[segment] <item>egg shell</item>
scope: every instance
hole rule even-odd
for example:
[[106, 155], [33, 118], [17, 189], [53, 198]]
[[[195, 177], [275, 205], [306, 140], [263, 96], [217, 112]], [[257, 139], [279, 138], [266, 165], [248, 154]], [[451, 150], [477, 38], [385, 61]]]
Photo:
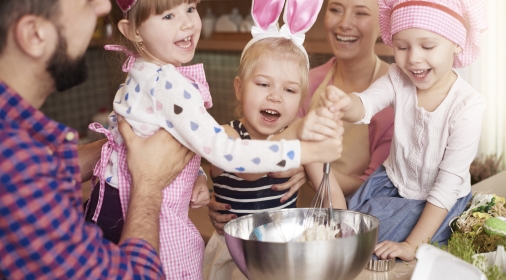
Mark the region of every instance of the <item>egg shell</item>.
[[505, 237], [506, 235], [506, 222], [496, 217], [494, 217], [486, 220], [484, 224], [484, 232], [490, 235], [497, 235]]

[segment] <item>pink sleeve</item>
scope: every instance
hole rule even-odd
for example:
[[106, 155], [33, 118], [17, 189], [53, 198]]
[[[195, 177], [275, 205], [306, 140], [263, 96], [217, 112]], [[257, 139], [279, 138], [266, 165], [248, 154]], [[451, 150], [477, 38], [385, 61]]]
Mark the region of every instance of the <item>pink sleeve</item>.
[[375, 115], [371, 120], [369, 127], [369, 132], [370, 150], [371, 156], [369, 164], [363, 175], [358, 178], [365, 180], [386, 160], [389, 155], [394, 127], [393, 120], [394, 122], [394, 112], [392, 107], [387, 107]]
[[330, 70], [335, 61], [335, 57], [329, 60], [329, 61], [322, 65], [312, 69], [309, 72], [309, 89], [306, 95], [301, 101], [298, 112], [297, 117], [303, 118], [308, 112], [310, 108], [312, 98], [316, 90], [322, 82], [327, 74]]

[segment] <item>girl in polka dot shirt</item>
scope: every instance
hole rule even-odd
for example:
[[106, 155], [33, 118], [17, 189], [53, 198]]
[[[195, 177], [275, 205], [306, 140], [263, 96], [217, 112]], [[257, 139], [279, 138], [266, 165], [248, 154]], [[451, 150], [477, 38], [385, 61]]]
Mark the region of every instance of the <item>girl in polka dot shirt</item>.
[[[117, 242], [121, 233], [122, 222], [128, 205], [131, 178], [125, 161], [126, 153], [122, 138], [117, 129], [116, 114], [123, 116], [137, 134], [148, 137], [160, 129], [166, 129], [180, 142], [196, 154], [177, 178], [163, 192], [163, 200], [160, 218], [160, 256], [167, 279], [201, 279], [204, 243], [198, 231], [188, 218], [188, 209], [195, 181], [203, 172], [199, 169], [201, 156], [205, 158], [215, 166], [231, 172], [246, 173], [275, 172], [296, 168], [303, 164], [319, 161], [332, 161], [339, 157], [341, 131], [337, 123], [331, 120], [332, 114], [326, 108], [320, 108], [311, 116], [268, 141], [232, 139], [205, 109], [213, 106], [202, 65], [180, 66], [192, 60], [201, 30], [201, 22], [196, 9], [196, 1], [170, 0], [117, 0], [111, 13], [111, 19], [116, 28], [114, 33], [121, 45], [105, 46], [109, 50], [122, 51], [129, 57], [122, 69], [128, 73], [124, 83], [119, 88], [114, 99], [114, 112], [110, 114], [108, 130], [97, 124], [91, 124], [90, 128], [106, 135], [109, 141], [103, 146], [101, 158], [94, 171], [94, 177], [99, 180], [94, 189], [86, 211], [87, 220], [97, 223], [104, 231], [105, 236]], [[318, 140], [314, 142], [294, 140], [273, 140], [297, 138], [304, 140]], [[327, 153], [330, 149], [336, 153]]]

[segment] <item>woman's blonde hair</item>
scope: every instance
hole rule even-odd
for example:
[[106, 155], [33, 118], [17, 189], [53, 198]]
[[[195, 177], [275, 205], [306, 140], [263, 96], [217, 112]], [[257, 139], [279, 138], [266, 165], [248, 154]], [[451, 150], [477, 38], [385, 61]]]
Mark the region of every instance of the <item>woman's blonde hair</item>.
[[127, 39], [118, 29], [118, 24], [123, 18], [128, 20], [131, 31], [134, 31], [152, 15], [158, 15], [168, 10], [178, 6], [184, 3], [200, 3], [200, 0], [138, 0], [136, 4], [128, 11], [125, 18], [123, 13], [114, 0], [112, 0], [112, 9], [109, 15], [109, 18], [113, 27], [113, 32], [112, 36], [115, 44], [118, 44], [126, 47], [131, 51], [137, 54], [141, 54], [141, 47], [138, 42], [133, 42]]
[[[273, 37], [269, 38], [263, 39], [255, 43], [245, 50], [241, 59], [237, 76], [243, 84], [248, 81], [258, 65], [260, 59], [270, 56], [283, 60], [287, 60], [295, 62], [300, 67], [301, 95], [301, 101], [303, 100], [309, 89], [309, 75], [308, 62], [306, 57], [299, 47], [295, 45], [291, 39]], [[242, 118], [243, 116], [242, 103], [236, 99], [236, 108], [234, 114], [236, 118]]]

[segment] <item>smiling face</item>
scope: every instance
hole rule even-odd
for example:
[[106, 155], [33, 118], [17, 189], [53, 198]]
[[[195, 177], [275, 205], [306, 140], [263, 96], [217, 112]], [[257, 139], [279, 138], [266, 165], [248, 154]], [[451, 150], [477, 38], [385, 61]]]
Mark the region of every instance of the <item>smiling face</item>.
[[242, 81], [237, 77], [235, 81], [236, 96], [242, 105], [243, 113], [242, 123], [244, 124], [252, 139], [265, 139], [270, 135], [278, 132], [292, 122], [297, 113], [299, 104], [302, 96], [301, 75], [300, 65], [295, 62], [276, 56], [271, 53], [267, 53], [260, 58], [257, 65], [249, 77]]
[[411, 28], [400, 31], [393, 35], [392, 41], [396, 63], [418, 88], [418, 91], [433, 91], [442, 88], [446, 88], [454, 79], [449, 78], [456, 75], [452, 70], [452, 66], [455, 54], [460, 52], [461, 49], [454, 43], [442, 36], [433, 32], [423, 29]]
[[183, 3], [158, 15], [153, 15], [140, 25], [137, 30], [142, 40], [145, 52], [141, 52], [141, 56], [158, 64], [172, 64], [175, 66], [190, 62], [193, 58], [200, 35], [202, 24], [195, 3]]
[[376, 0], [329, 0], [324, 20], [324, 26], [327, 34], [327, 38], [333, 50], [334, 55], [339, 59], [352, 59], [369, 55], [374, 52], [374, 46], [379, 34], [378, 9], [378, 5]]

